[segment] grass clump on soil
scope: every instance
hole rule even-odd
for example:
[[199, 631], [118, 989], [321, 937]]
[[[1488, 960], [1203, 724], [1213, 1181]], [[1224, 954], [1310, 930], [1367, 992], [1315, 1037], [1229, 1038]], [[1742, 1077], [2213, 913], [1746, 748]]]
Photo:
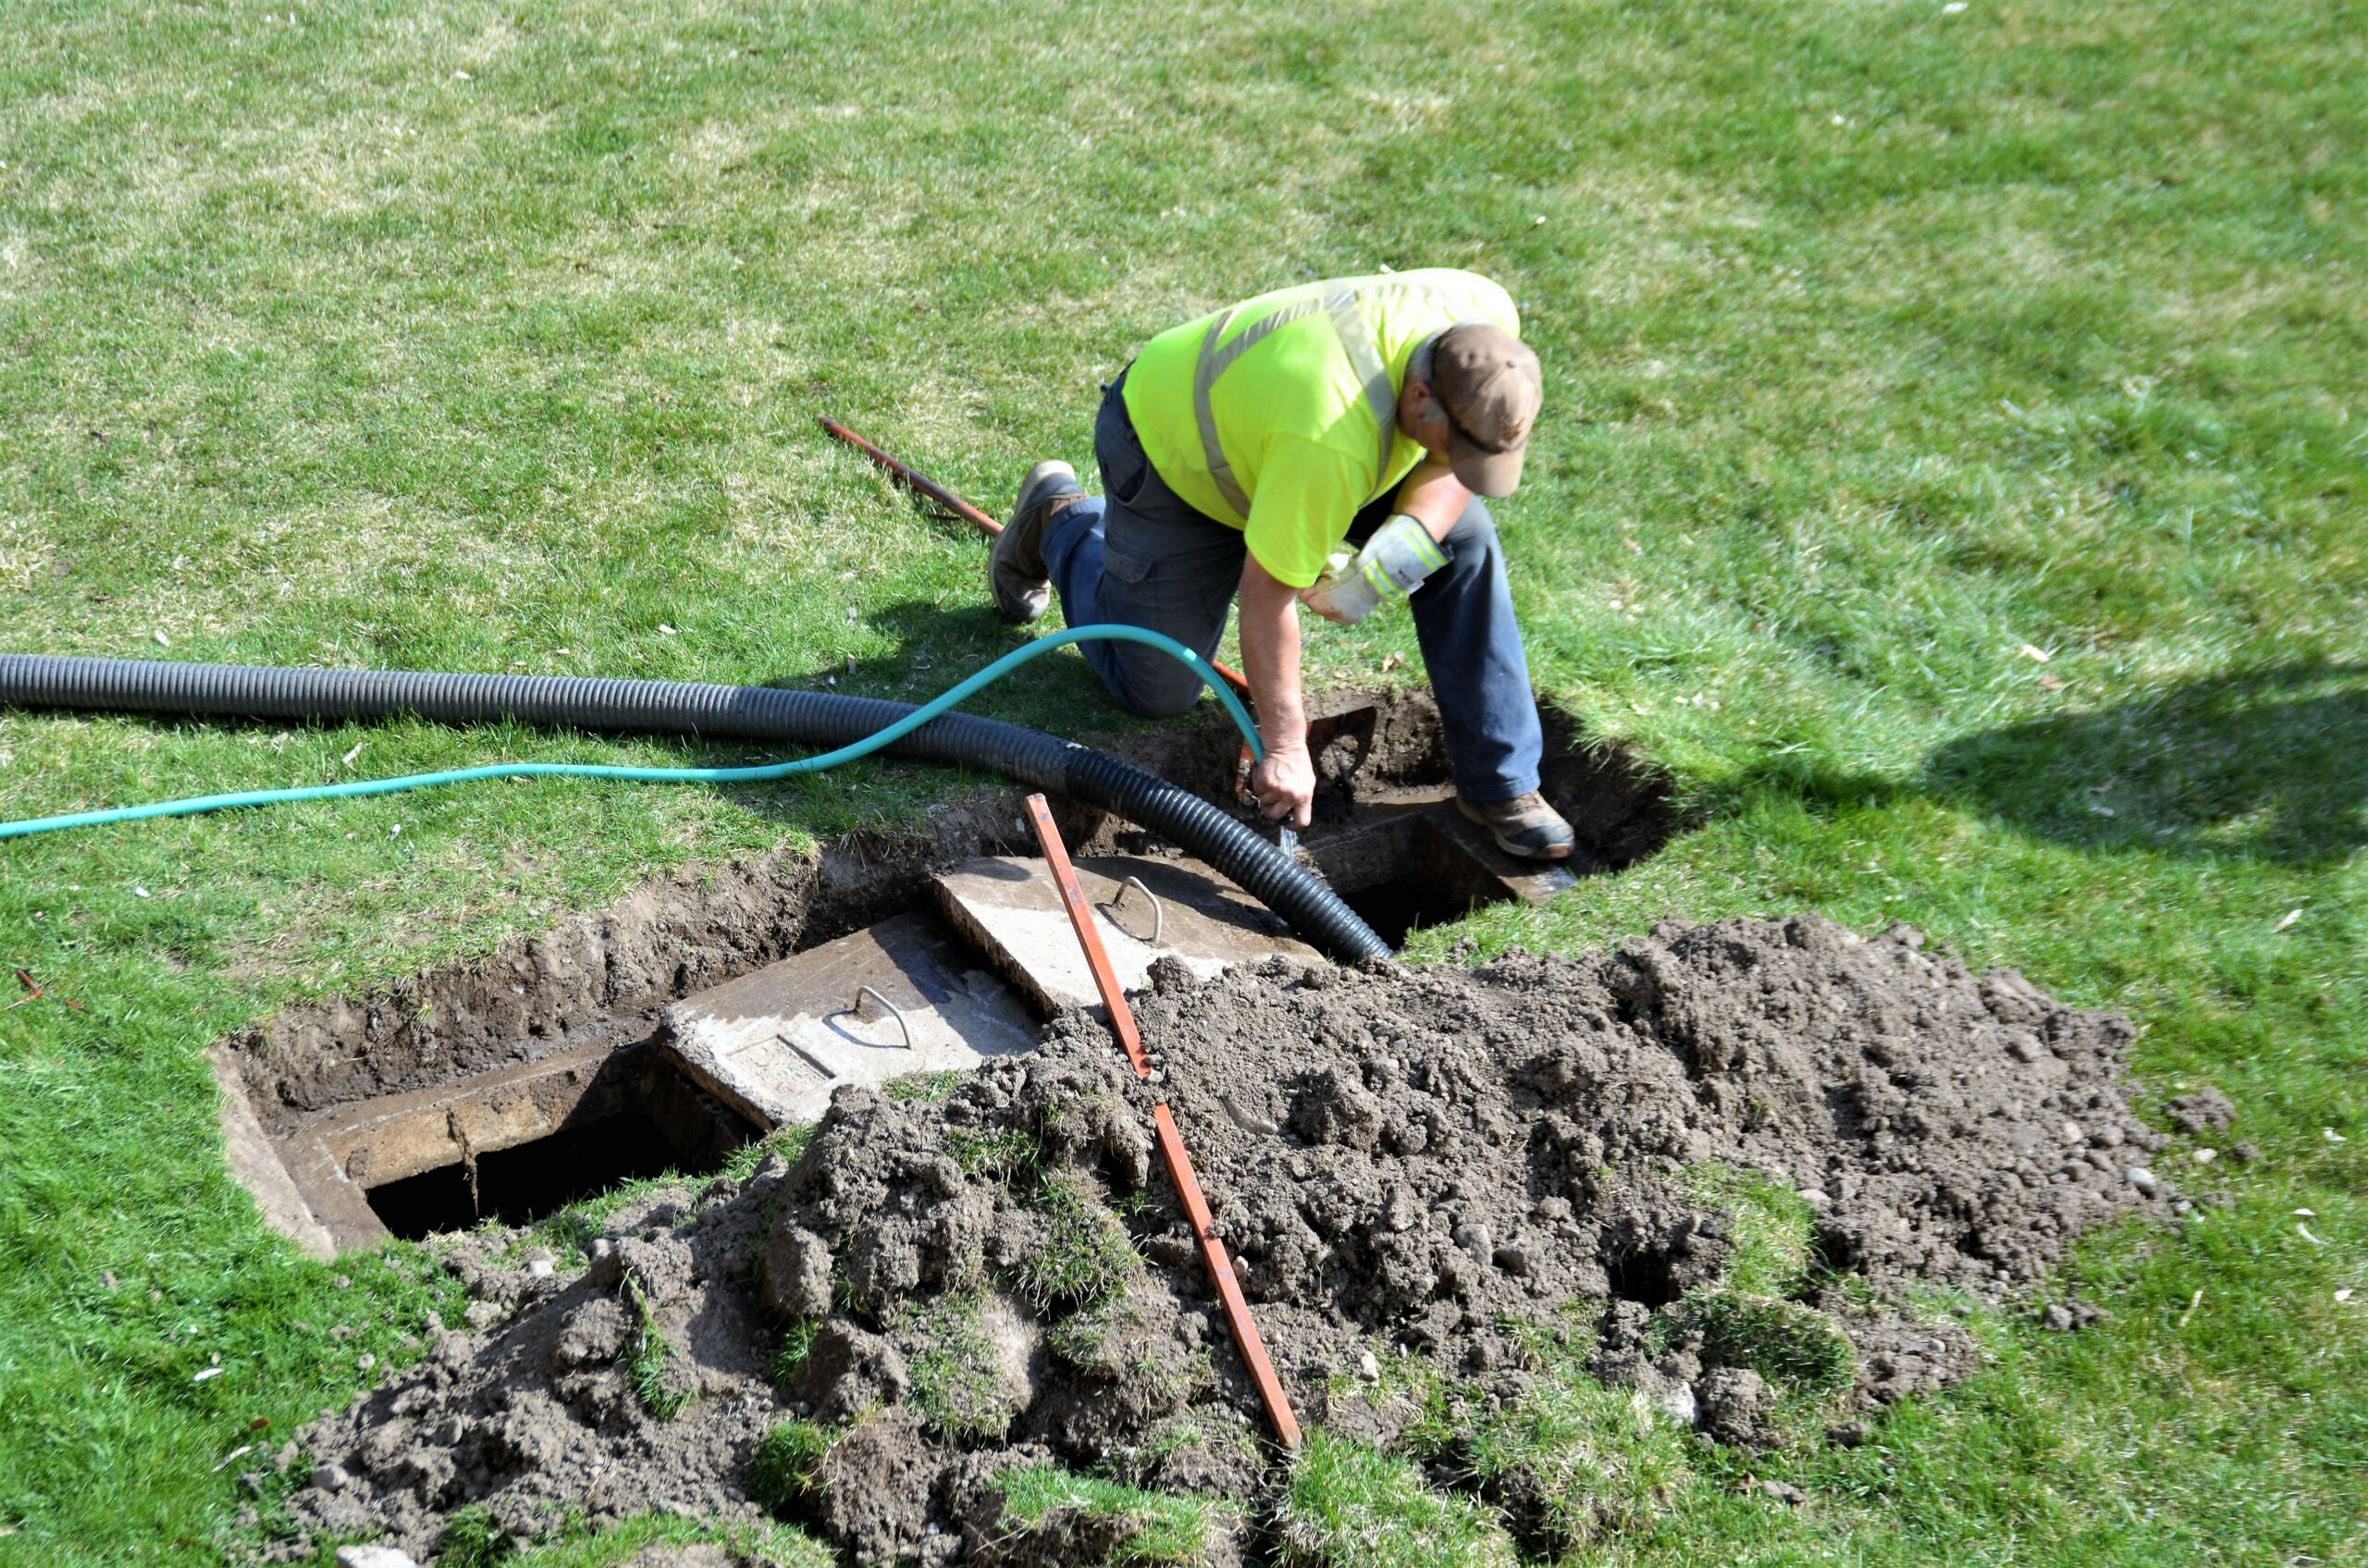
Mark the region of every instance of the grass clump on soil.
[[1487, 1510], [1471, 1500], [1433, 1490], [1412, 1463], [1320, 1428], [1309, 1431], [1274, 1513], [1276, 1562], [1283, 1568], [1431, 1568], [1452, 1563], [1466, 1568], [1511, 1568], [1519, 1561], [1512, 1541]]
[[1511, 1405], [1493, 1401], [1483, 1387], [1442, 1379], [1415, 1361], [1413, 1373], [1386, 1371], [1377, 1390], [1395, 1385], [1419, 1410], [1400, 1438], [1403, 1451], [1428, 1466], [1446, 1466], [1498, 1511], [1525, 1553], [1552, 1560], [1576, 1545], [1607, 1534], [1642, 1529], [1665, 1513], [1692, 1478], [1690, 1437], [1639, 1389], [1604, 1386], [1588, 1370], [1597, 1340], [1592, 1310], [1573, 1305], [1548, 1321], [1516, 1324], [1533, 1386]]
[[1794, 1399], [1814, 1404], [1850, 1387], [1855, 1365], [1855, 1350], [1832, 1316], [1787, 1298], [1807, 1284], [1814, 1256], [1814, 1211], [1807, 1201], [1782, 1180], [1709, 1161], [1689, 1167], [1684, 1176], [1689, 1202], [1721, 1213], [1729, 1222], [1730, 1251], [1716, 1285], [1690, 1292], [1658, 1314], [1656, 1335], [1663, 1342], [1689, 1331], [1701, 1335], [1703, 1357], [1711, 1364], [1747, 1367]]
[[1606, 1387], [1580, 1371], [1544, 1379], [1512, 1406], [1484, 1414], [1472, 1425], [1460, 1446], [1463, 1463], [1473, 1483], [1504, 1512], [1523, 1546], [1555, 1555], [1597, 1535], [1640, 1529], [1666, 1512], [1677, 1489], [1689, 1475], [1687, 1435], [1638, 1389]]
[[628, 1364], [632, 1387], [638, 1401], [652, 1418], [661, 1423], [673, 1421], [690, 1401], [692, 1391], [674, 1381], [679, 1352], [665, 1333], [642, 1288], [628, 1276], [625, 1284], [636, 1326]]
[[756, 1172], [769, 1155], [778, 1154], [786, 1166], [795, 1166], [801, 1156], [815, 1130], [812, 1124], [788, 1124], [762, 1138], [742, 1145], [726, 1156], [721, 1174], [733, 1180], [745, 1181]]
[[989, 1300], [984, 1290], [973, 1290], [943, 1295], [906, 1309], [891, 1327], [894, 1338], [904, 1352], [912, 1384], [906, 1402], [927, 1430], [950, 1441], [995, 1439], [1005, 1434], [1019, 1407], [1014, 1390], [998, 1368], [999, 1349], [982, 1325], [982, 1313]]
[[1690, 1329], [1702, 1335], [1702, 1357], [1712, 1364], [1747, 1367], [1779, 1389], [1815, 1397], [1831, 1396], [1850, 1387], [1856, 1359], [1850, 1341], [1832, 1316], [1798, 1303], [1720, 1289], [1691, 1292], [1664, 1310], [1666, 1331], [1671, 1335]]
[[1720, 1275], [1723, 1288], [1748, 1295], [1786, 1296], [1804, 1281], [1813, 1258], [1814, 1212], [1809, 1204], [1782, 1180], [1758, 1173], [1739, 1171], [1718, 1162], [1703, 1161], [1686, 1167], [1685, 1194], [1693, 1205], [1718, 1211], [1729, 1220], [1730, 1253]]
[[796, 1417], [777, 1423], [759, 1442], [744, 1475], [744, 1484], [750, 1499], [777, 1514], [787, 1512], [821, 1488], [823, 1467], [844, 1429]]
[[574, 1525], [530, 1547], [514, 1560], [515, 1568], [625, 1568], [651, 1548], [711, 1544], [722, 1546], [734, 1562], [752, 1568], [838, 1568], [838, 1554], [798, 1529], [783, 1524], [717, 1524], [679, 1515], [652, 1513], [598, 1526]]
[[1042, 1151], [1037, 1140], [1022, 1130], [1011, 1128], [990, 1130], [956, 1127], [946, 1131], [948, 1152], [966, 1176], [1010, 1187], [1030, 1182], [1042, 1172]]
[[1010, 1269], [1012, 1283], [1024, 1299], [1040, 1310], [1085, 1308], [1117, 1297], [1141, 1264], [1129, 1238], [1083, 1180], [1068, 1175], [1049, 1175], [1030, 1204], [1045, 1222], [1042, 1242]]
[[771, 1378], [776, 1389], [787, 1389], [802, 1371], [809, 1358], [820, 1325], [816, 1319], [799, 1316], [785, 1323], [779, 1329], [770, 1370]]
[[1143, 1323], [1143, 1313], [1129, 1298], [1116, 1293], [1060, 1318], [1048, 1328], [1045, 1343], [1054, 1355], [1079, 1370], [1108, 1383], [1125, 1382], [1160, 1403], [1180, 1404], [1213, 1379], [1213, 1362], [1206, 1346], [1182, 1359], [1168, 1359], [1151, 1353], [1133, 1332]]
[[1076, 1559], [1081, 1568], [1155, 1568], [1199, 1563], [1209, 1542], [1215, 1517], [1225, 1507], [1206, 1498], [1154, 1492], [1046, 1463], [1022, 1466], [1005, 1472], [997, 1482], [1003, 1500], [1002, 1522], [1015, 1536], [1025, 1537], [1057, 1528], [1073, 1542], [1081, 1536], [1092, 1543], [1092, 1556]]
[[450, 1515], [438, 1542], [439, 1568], [491, 1568], [516, 1557], [516, 1542], [495, 1523], [489, 1511], [481, 1505], [461, 1508]]
[[882, 1085], [882, 1093], [892, 1100], [928, 1105], [940, 1103], [952, 1095], [971, 1075], [959, 1069], [905, 1074], [888, 1080]]

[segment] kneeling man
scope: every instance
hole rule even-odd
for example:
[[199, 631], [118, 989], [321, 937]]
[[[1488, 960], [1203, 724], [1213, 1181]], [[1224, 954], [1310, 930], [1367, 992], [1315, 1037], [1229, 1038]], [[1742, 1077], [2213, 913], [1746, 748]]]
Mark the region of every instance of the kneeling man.
[[[1484, 500], [1513, 493], [1542, 394], [1539, 368], [1504, 290], [1472, 272], [1435, 269], [1314, 283], [1265, 294], [1158, 335], [1105, 390], [1095, 430], [1103, 496], [1087, 496], [1068, 463], [1042, 462], [1029, 472], [990, 561], [997, 609], [1015, 623], [1037, 619], [1056, 591], [1070, 625], [1115, 621], [1158, 631], [1212, 657], [1238, 595], [1242, 658], [1266, 752], [1250, 782], [1266, 816], [1305, 827], [1315, 784], [1301, 692], [1299, 603], [1344, 624], [1405, 599], [1440, 710], [1460, 809], [1512, 855], [1556, 860], [1572, 853], [1572, 830], [1538, 793], [1542, 736], [1494, 523]], [[1176, 661], [1141, 645], [1095, 641], [1080, 649], [1123, 705], [1146, 717], [1178, 714], [1198, 700], [1199, 681]]]

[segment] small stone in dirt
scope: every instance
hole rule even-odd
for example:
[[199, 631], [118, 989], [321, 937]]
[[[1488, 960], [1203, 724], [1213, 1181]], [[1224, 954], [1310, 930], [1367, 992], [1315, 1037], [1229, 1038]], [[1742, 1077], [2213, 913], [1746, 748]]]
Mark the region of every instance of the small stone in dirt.
[[1457, 1227], [1453, 1233], [1453, 1239], [1457, 1245], [1479, 1258], [1486, 1258], [1488, 1254], [1491, 1238], [1486, 1226], [1467, 1223]]
[[2209, 1147], [2202, 1147], [2192, 1151], [2191, 1157], [2194, 1163], [2201, 1165], [2210, 1164], [2217, 1157], [2218, 1150]]
[[532, 1258], [527, 1262], [526, 1268], [529, 1277], [536, 1278], [548, 1278], [555, 1274], [555, 1264], [549, 1258]]
[[1259, 1136], [1275, 1136], [1279, 1130], [1279, 1126], [1271, 1118], [1246, 1107], [1236, 1096], [1221, 1096], [1219, 1104], [1230, 1120], [1242, 1130]]
[[1792, 1485], [1775, 1480], [1761, 1480], [1752, 1484], [1748, 1489], [1790, 1507], [1802, 1507], [1808, 1500], [1804, 1492]]
[[1378, 1360], [1371, 1351], [1361, 1352], [1359, 1362], [1359, 1376], [1367, 1382], [1378, 1381], [1381, 1370]]
[[463, 1318], [471, 1329], [481, 1332], [500, 1321], [504, 1315], [504, 1309], [500, 1303], [485, 1301], [476, 1301], [469, 1303], [463, 1310]]
[[335, 1558], [337, 1568], [418, 1568], [413, 1559], [395, 1548], [380, 1545], [353, 1545], [338, 1548]]
[[2142, 1196], [2151, 1197], [2155, 1195], [2160, 1188], [2160, 1181], [2153, 1172], [2144, 1167], [2133, 1167], [2127, 1172], [2127, 1179], [2131, 1186]]
[[2079, 1124], [2067, 1119], [2062, 1124], [2061, 1132], [2066, 1142], [2077, 1142], [2085, 1141], [2086, 1133]]

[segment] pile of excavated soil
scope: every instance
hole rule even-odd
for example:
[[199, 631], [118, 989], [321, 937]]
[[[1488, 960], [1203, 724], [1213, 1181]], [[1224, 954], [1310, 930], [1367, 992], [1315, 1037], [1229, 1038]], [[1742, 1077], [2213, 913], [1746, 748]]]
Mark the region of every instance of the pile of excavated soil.
[[[2061, 1007], [2009, 970], [1980, 975], [1927, 954], [1906, 927], [1867, 941], [1819, 919], [1665, 927], [1618, 953], [1569, 959], [1514, 955], [1480, 968], [1304, 969], [1276, 961], [1203, 984], [1164, 964], [1136, 1013], [1163, 1066], [1140, 1083], [1098, 1020], [1065, 1016], [1036, 1056], [994, 1062], [939, 1104], [845, 1090], [798, 1160], [621, 1213], [581, 1260], [509, 1268], [480, 1241], [451, 1260], [506, 1317], [477, 1333], [445, 1333], [422, 1362], [302, 1437], [316, 1467], [292, 1506], [309, 1530], [383, 1535], [428, 1553], [451, 1511], [475, 1503], [522, 1534], [574, 1512], [596, 1522], [656, 1508], [718, 1516], [752, 1513], [751, 1462], [776, 1422], [806, 1418], [839, 1435], [797, 1509], [856, 1563], [1053, 1561], [1070, 1548], [1021, 1550], [998, 1522], [997, 1475], [1044, 1459], [1164, 1488], [1252, 1499], [1275, 1478], [1256, 1442], [1257, 1408], [1153, 1146], [1150, 1106], [1171, 1104], [1277, 1367], [1301, 1414], [1388, 1443], [1405, 1416], [1365, 1389], [1399, 1357], [1517, 1401], [1524, 1387], [1522, 1327], [1594, 1319], [1596, 1377], [1635, 1387], [1716, 1441], [1764, 1442], [1777, 1395], [1748, 1340], [1757, 1323], [1846, 1340], [1834, 1401], [1866, 1410], [1965, 1375], [1979, 1354], [1955, 1319], [1906, 1304], [1918, 1283], [1998, 1298], [2033, 1281], [2082, 1230], [2171, 1197], [2143, 1166], [2161, 1142], [2126, 1105], [2127, 1022]], [[1707, 1196], [1704, 1172], [1782, 1179], [1809, 1205], [1816, 1269], [1736, 1316], [1708, 1309], [1746, 1241], [1735, 1212]]]

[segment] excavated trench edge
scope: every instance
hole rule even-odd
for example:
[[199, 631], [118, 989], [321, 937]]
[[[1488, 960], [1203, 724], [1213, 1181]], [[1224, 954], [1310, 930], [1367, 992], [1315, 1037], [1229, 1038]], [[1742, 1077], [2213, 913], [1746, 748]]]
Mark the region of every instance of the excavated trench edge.
[[[432, 1141], [439, 1089], [476, 1083], [515, 1104], [518, 1117], [553, 1133], [601, 1113], [622, 1070], [642, 1058], [668, 1004], [911, 907], [915, 888], [929, 870], [970, 856], [1032, 852], [1018, 786], [993, 786], [931, 809], [906, 829], [849, 833], [807, 853], [779, 851], [720, 867], [689, 867], [646, 883], [605, 909], [503, 942], [484, 957], [424, 971], [373, 993], [286, 1007], [212, 1046], [230, 1164], [273, 1226], [321, 1256], [373, 1228], [363, 1190], [430, 1169], [349, 1170], [354, 1127], [408, 1117], [424, 1129], [409, 1142]], [[1667, 779], [1622, 749], [1585, 745], [1572, 722], [1548, 707], [1544, 789], [1578, 830], [1582, 850], [1569, 866], [1579, 876], [1617, 870], [1654, 853], [1679, 825]], [[1324, 775], [1352, 763], [1359, 790], [1437, 784], [1447, 776], [1437, 710], [1426, 692], [1333, 693], [1316, 704], [1318, 714], [1375, 707], [1374, 738], [1318, 758]], [[1213, 799], [1229, 798], [1236, 762], [1235, 736], [1215, 718], [1128, 735], [1106, 749]], [[646, 1068], [633, 1076], [642, 1093], [666, 1102], [657, 1119], [690, 1166], [750, 1132], [729, 1110]], [[1095, 809], [1056, 797], [1060, 830], [1080, 856], [1138, 852], [1153, 846], [1150, 834]], [[1398, 833], [1386, 855], [1326, 866], [1346, 897], [1388, 876], [1418, 886], [1437, 848]], [[1345, 798], [1326, 791], [1318, 802], [1318, 831]], [[1452, 912], [1437, 904], [1414, 911], [1429, 919]]]

